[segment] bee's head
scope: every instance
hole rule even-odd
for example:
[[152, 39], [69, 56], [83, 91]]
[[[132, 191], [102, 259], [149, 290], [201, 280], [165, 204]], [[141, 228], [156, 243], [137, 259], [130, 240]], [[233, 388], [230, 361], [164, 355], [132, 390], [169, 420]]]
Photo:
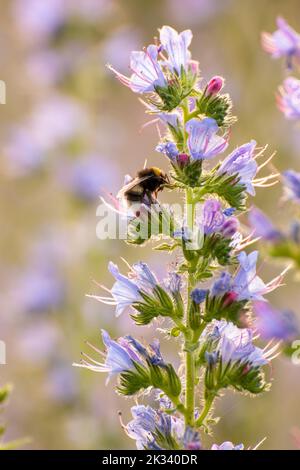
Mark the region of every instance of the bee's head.
[[163, 182], [168, 184], [169, 182], [169, 178], [167, 174], [164, 171], [157, 167], [151, 167], [151, 169], [155, 175], [155, 176], [160, 177], [163, 181]]

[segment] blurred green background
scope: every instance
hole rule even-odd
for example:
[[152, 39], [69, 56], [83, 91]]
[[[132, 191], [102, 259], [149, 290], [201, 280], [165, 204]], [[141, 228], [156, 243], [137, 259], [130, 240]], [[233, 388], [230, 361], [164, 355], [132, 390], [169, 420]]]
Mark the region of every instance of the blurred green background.
[[[140, 129], [147, 119], [137, 96], [119, 84], [105, 66], [107, 61], [126, 74], [130, 51], [147, 45], [163, 24], [169, 24], [179, 30], [192, 28], [194, 36], [192, 47], [193, 57], [200, 61], [202, 76], [207, 79], [216, 74], [226, 77], [226, 90], [231, 94], [238, 122], [231, 131], [231, 148], [253, 138], [262, 146], [269, 144], [268, 152], [278, 151], [273, 163], [280, 171], [290, 167], [300, 171], [300, 132], [298, 127], [286, 121], [276, 108], [275, 93], [286, 72], [281, 61], [273, 62], [260, 48], [260, 32], [274, 30], [278, 13], [300, 31], [299, 0], [221, 0], [126, 0], [1, 0], [0, 77], [7, 85], [7, 103], [0, 108], [1, 161], [0, 165], [1, 251], [0, 283], [1, 287], [0, 338], [7, 344], [7, 366], [0, 366], [0, 383], [13, 382], [15, 389], [4, 417], [9, 424], [7, 439], [28, 436], [33, 438], [29, 447], [36, 449], [63, 449], [134, 448], [134, 443], [124, 435], [118, 420], [117, 410], [122, 410], [125, 423], [130, 418], [129, 409], [133, 401], [119, 398], [113, 391], [113, 382], [105, 387], [105, 376], [70, 367], [72, 362], [78, 360], [86, 338], [97, 345], [101, 328], [105, 328], [114, 336], [136, 331], [129, 318], [115, 319], [113, 310], [85, 297], [85, 293], [97, 293], [94, 279], [110, 287], [112, 280], [106, 270], [109, 259], [119, 263], [121, 255], [130, 262], [142, 258], [163, 274], [162, 261], [169, 263], [168, 256], [153, 254], [149, 246], [144, 249], [129, 247], [120, 241], [101, 241], [96, 238], [96, 211], [100, 189], [115, 193], [122, 184], [124, 174], [137, 172], [147, 157], [148, 163], [161, 166], [165, 163], [154, 150], [157, 140], [155, 125]], [[216, 412], [223, 418], [215, 428], [215, 438], [205, 437], [205, 444], [227, 440], [252, 446], [265, 437], [264, 450], [297, 448], [295, 434], [300, 423], [300, 369], [285, 358], [278, 358], [267, 372], [274, 381], [271, 392], [255, 399], [228, 392], [218, 404]], [[295, 208], [281, 202], [282, 187], [258, 190], [255, 201], [282, 229], [294, 214]], [[299, 310], [299, 280], [292, 270], [285, 285], [269, 297], [276, 307]], [[266, 281], [280, 271], [283, 265], [271, 263], [261, 246], [262, 276]], [[169, 342], [162, 347], [165, 355], [176, 362], [176, 345]], [[139, 327], [137, 334], [143, 338], [151, 338], [154, 330]]]

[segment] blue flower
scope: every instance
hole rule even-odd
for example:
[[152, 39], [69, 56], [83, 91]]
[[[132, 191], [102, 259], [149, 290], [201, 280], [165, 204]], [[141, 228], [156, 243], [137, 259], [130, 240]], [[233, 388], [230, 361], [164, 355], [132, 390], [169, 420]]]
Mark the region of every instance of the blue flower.
[[[102, 330], [102, 338], [103, 342], [106, 347], [106, 356], [104, 364], [96, 361], [84, 353], [83, 354], [83, 358], [79, 364], [72, 364], [78, 367], [82, 367], [97, 372], [108, 372], [108, 380], [114, 375], [119, 374], [127, 370], [134, 370], [134, 361], [139, 362], [141, 361], [133, 349], [129, 347], [128, 343], [126, 343], [126, 347], [120, 344], [120, 338], [118, 343], [111, 339], [108, 333], [104, 330]], [[93, 347], [100, 355], [101, 351]]]
[[188, 49], [191, 43], [192, 38], [192, 34], [191, 30], [186, 30], [180, 33], [179, 34], [176, 30], [169, 26], [163, 26], [160, 30], [160, 41], [162, 45], [164, 50], [167, 52], [168, 56], [167, 64], [171, 70], [175, 72], [180, 76], [182, 68], [187, 70], [191, 56], [190, 52]]
[[265, 51], [270, 54], [276, 59], [282, 57], [287, 57], [287, 65], [290, 69], [291, 65], [291, 61], [294, 57], [299, 61], [300, 53], [300, 35], [281, 17], [277, 17], [277, 23], [278, 29], [272, 34], [266, 32], [262, 33], [262, 46]]
[[174, 272], [170, 272], [168, 278], [165, 283], [167, 288], [171, 293], [176, 294], [180, 292], [182, 288], [183, 282], [182, 283], [182, 278], [178, 273]]
[[279, 93], [277, 96], [277, 104], [280, 111], [284, 114], [287, 119], [292, 120], [296, 120], [300, 119], [300, 80], [292, 77], [289, 77], [284, 80], [283, 85], [279, 89]]
[[189, 450], [201, 450], [202, 446], [199, 433], [192, 428], [188, 426], [187, 426], [184, 433], [183, 440], [183, 445], [184, 449]]
[[204, 289], [196, 288], [194, 289], [193, 289], [190, 295], [192, 300], [197, 304], [201, 304], [206, 298], [207, 295], [209, 291], [208, 289]]
[[232, 287], [232, 291], [236, 294], [238, 300], [263, 300], [263, 295], [269, 291], [268, 287], [256, 274], [256, 266], [258, 255], [258, 251], [254, 251], [247, 255], [246, 252], [241, 252], [238, 256], [239, 263], [240, 265], [237, 273], [234, 278]]
[[223, 365], [238, 363], [247, 365], [250, 368], [255, 368], [267, 364], [265, 352], [261, 349], [253, 345], [252, 341], [253, 339], [253, 333], [251, 329], [245, 328], [239, 328], [232, 323], [222, 320], [215, 323], [220, 335], [220, 339], [216, 350], [219, 352]]
[[158, 283], [158, 282], [155, 276], [151, 271], [146, 263], [140, 262], [133, 265], [131, 269], [130, 278], [121, 274], [116, 264], [110, 262], [108, 266], [109, 272], [115, 277], [116, 281], [111, 289], [112, 290], [104, 289], [109, 291], [111, 297], [91, 295], [89, 297], [93, 298], [103, 303], [110, 305], [116, 305], [116, 316], [119, 316], [136, 302], [142, 300], [141, 291], [151, 293], [152, 291]]
[[166, 81], [162, 71], [160, 63], [158, 61], [158, 47], [154, 45], [150, 45], [143, 51], [133, 51], [131, 54], [130, 67], [133, 72], [130, 78], [127, 77], [115, 70], [112, 66], [108, 68], [114, 72], [119, 80], [125, 85], [131, 88], [132, 91], [136, 93], [145, 93], [154, 92], [157, 86], [164, 87], [166, 86]]
[[219, 128], [215, 120], [211, 118], [205, 118], [201, 120], [194, 118], [187, 122], [186, 129], [189, 135], [188, 140], [188, 148], [193, 159], [209, 159], [225, 151], [228, 145], [228, 141], [222, 137], [217, 135]]
[[233, 215], [233, 214], [236, 210], [236, 208], [232, 207], [228, 207], [230, 208], [225, 208], [227, 209], [223, 210], [224, 215], [229, 216]]
[[157, 144], [156, 151], [157, 151], [164, 154], [172, 161], [176, 161], [176, 157], [178, 156], [179, 152], [175, 143], [173, 142], [165, 142], [158, 145]]
[[217, 200], [212, 198], [205, 201], [203, 205], [202, 212], [202, 216], [201, 223], [204, 229], [204, 233], [208, 235], [219, 231], [224, 223], [225, 217], [221, 208], [221, 203]]
[[267, 302], [255, 302], [253, 305], [256, 317], [255, 326], [261, 337], [266, 340], [275, 339], [281, 340], [287, 342], [289, 342], [296, 338], [299, 334], [299, 326], [296, 317], [292, 311], [281, 311], [274, 308]]
[[255, 195], [255, 192], [252, 179], [253, 180], [258, 170], [258, 166], [254, 158], [254, 151], [257, 143], [253, 139], [252, 141], [241, 146], [234, 150], [222, 163], [218, 170], [218, 174], [238, 175], [239, 183], [245, 185], [247, 192], [251, 195]]
[[219, 445], [215, 444], [212, 445], [211, 450], [244, 450], [244, 445], [242, 444], [235, 445], [231, 442], [230, 441], [226, 441]]
[[239, 225], [237, 218], [231, 217], [227, 218], [222, 209], [221, 204], [217, 199], [209, 198], [203, 205], [202, 212], [202, 216], [200, 225], [202, 226], [204, 234], [209, 235], [214, 233], [218, 233], [222, 234], [226, 238], [230, 238], [237, 232]]
[[288, 199], [293, 199], [297, 201], [298, 203], [300, 200], [300, 173], [298, 173], [292, 170], [288, 170], [283, 173], [283, 180], [284, 184], [285, 194]]
[[184, 425], [183, 421], [160, 410], [155, 410], [149, 406], [138, 405], [131, 408], [133, 419], [124, 427], [129, 437], [136, 440], [136, 445], [138, 450], [150, 449], [155, 450], [162, 450], [162, 447], [159, 446], [156, 441], [156, 434], [160, 433], [166, 438], [169, 436], [176, 439], [181, 436], [183, 436], [184, 430]]
[[213, 284], [211, 289], [211, 293], [212, 297], [221, 297], [229, 291], [231, 287], [232, 278], [230, 274], [227, 272], [222, 272], [219, 277]]
[[270, 241], [277, 241], [282, 238], [282, 234], [276, 229], [271, 221], [262, 211], [255, 207], [252, 207], [249, 213], [248, 219], [251, 226], [254, 231], [255, 236], [261, 237], [265, 240]]
[[134, 339], [132, 336], [129, 335], [125, 337], [125, 339], [130, 345], [132, 345], [139, 355], [147, 361], [154, 365], [158, 365], [162, 367], [165, 367], [165, 363], [161, 354], [160, 349], [160, 345], [159, 340], [155, 339], [153, 341], [149, 346], [148, 348], [144, 347], [141, 343]]

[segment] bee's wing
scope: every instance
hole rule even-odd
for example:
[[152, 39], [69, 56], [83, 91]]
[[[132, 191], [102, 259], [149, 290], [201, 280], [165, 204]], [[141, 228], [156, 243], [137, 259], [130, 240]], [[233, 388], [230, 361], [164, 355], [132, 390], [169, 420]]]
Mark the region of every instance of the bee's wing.
[[147, 175], [143, 177], [138, 177], [133, 179], [132, 181], [125, 185], [121, 188], [117, 195], [117, 198], [121, 198], [124, 197], [125, 193], [140, 185], [142, 182], [154, 176], [152, 175]]

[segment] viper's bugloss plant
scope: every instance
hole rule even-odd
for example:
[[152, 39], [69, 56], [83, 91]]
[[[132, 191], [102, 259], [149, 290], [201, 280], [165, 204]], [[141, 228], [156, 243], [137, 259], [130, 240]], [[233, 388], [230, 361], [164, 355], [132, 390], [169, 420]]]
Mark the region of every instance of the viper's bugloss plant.
[[[123, 426], [129, 437], [135, 440], [138, 449], [203, 449], [203, 433], [208, 433], [217, 421], [213, 414], [213, 404], [228, 388], [255, 396], [269, 390], [268, 365], [278, 352], [278, 343], [268, 344], [262, 349], [254, 344], [256, 337], [255, 331], [257, 320], [254, 311], [273, 311], [265, 296], [282, 283], [282, 273], [266, 284], [257, 274], [258, 251], [244, 251], [252, 242], [251, 236], [243, 236], [238, 218], [246, 209], [248, 196], [255, 196], [255, 186], [264, 187], [276, 182], [277, 175], [273, 173], [258, 177], [258, 172], [270, 161], [259, 162], [265, 149], [259, 148], [253, 139], [223, 156], [229, 146], [229, 128], [235, 122], [230, 96], [223, 92], [224, 78], [215, 76], [207, 84], [201, 79], [198, 62], [192, 60], [189, 49], [192, 37], [191, 30], [178, 33], [167, 25], [160, 29], [160, 39], [143, 50], [132, 52], [130, 62], [131, 74], [128, 78], [109, 66], [121, 82], [140, 95], [148, 114], [166, 129], [155, 149], [168, 159], [169, 176], [161, 186], [185, 198], [184, 213], [180, 216], [157, 200], [157, 190], [143, 190], [142, 179], [134, 180], [127, 177], [125, 189], [133, 191], [135, 198], [134, 211], [124, 198], [124, 190], [120, 192], [120, 200], [109, 205], [128, 221], [127, 242], [141, 246], [152, 239], [156, 249], [177, 253], [176, 268], [165, 277], [157, 274], [144, 262], [138, 262], [128, 267], [129, 273], [124, 275], [112, 261], [108, 266], [115, 281], [111, 288], [104, 288], [105, 294], [92, 296], [98, 301], [115, 307], [116, 317], [129, 314], [136, 325], [155, 325], [156, 320], [164, 321], [165, 332], [177, 348], [183, 363], [177, 370], [162, 354], [157, 339], [148, 346], [128, 335], [115, 340], [105, 331], [101, 331], [106, 353], [90, 345], [100, 358], [83, 353], [82, 363], [76, 365], [98, 372], [103, 372], [117, 379], [117, 393], [134, 397], [136, 403], [143, 396], [152, 393], [157, 403], [156, 408], [137, 403], [131, 408], [132, 420]], [[225, 442], [211, 446], [213, 450], [227, 450], [242, 449], [244, 445]], [[134, 238], [132, 227], [147, 227], [142, 236]], [[162, 174], [158, 168], [151, 167], [152, 178], [161, 178]], [[150, 229], [153, 221], [159, 223], [154, 235]], [[163, 228], [166, 221], [170, 224]]]

